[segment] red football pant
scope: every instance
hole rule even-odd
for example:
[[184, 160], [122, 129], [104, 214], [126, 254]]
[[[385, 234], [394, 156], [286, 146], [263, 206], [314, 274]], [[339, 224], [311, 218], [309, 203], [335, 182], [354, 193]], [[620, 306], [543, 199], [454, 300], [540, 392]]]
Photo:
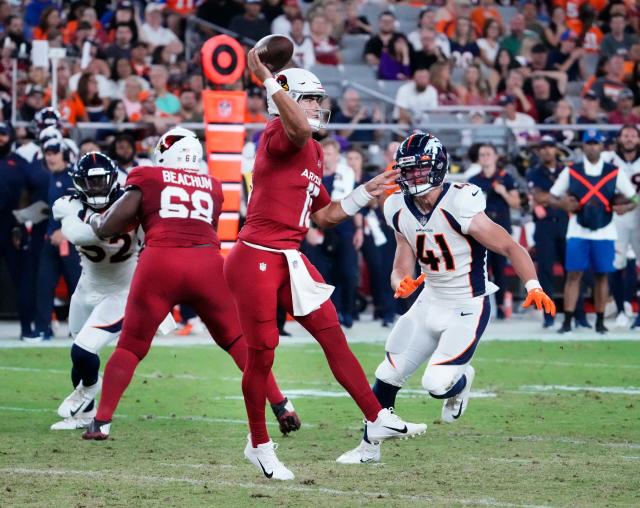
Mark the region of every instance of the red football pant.
[[[104, 373], [103, 388], [96, 418], [102, 421], [111, 420], [120, 399], [130, 382], [137, 364], [146, 356], [158, 326], [176, 304], [189, 304], [201, 318], [216, 343], [230, 354], [240, 369], [244, 371], [247, 355], [247, 346], [241, 330], [231, 294], [223, 278], [223, 258], [218, 249], [211, 247], [173, 248], [147, 247], [142, 252], [133, 278], [125, 312], [123, 329], [116, 348], [107, 362]], [[284, 399], [270, 371], [264, 382], [269, 401], [278, 404]]]
[[[279, 341], [276, 314], [278, 305], [293, 315], [288, 266], [284, 254], [258, 250], [238, 241], [225, 261], [224, 275], [234, 297], [243, 332], [249, 346], [247, 367], [244, 371], [242, 386], [252, 439], [253, 447], [269, 441], [265, 420], [266, 381], [274, 360], [274, 350]], [[321, 345], [335, 378], [346, 389], [369, 421], [375, 421], [381, 406], [372, 392], [364, 372], [348, 346], [345, 336], [339, 324], [335, 307], [328, 299], [319, 309], [306, 316], [299, 316], [295, 318]], [[313, 265], [303, 255], [303, 259], [313, 279], [323, 283], [322, 277]]]

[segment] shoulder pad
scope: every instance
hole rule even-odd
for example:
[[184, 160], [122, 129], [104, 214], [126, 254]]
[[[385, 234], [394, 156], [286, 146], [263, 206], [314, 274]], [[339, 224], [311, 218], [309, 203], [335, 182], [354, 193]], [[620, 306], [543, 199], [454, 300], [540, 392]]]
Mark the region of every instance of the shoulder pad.
[[80, 210], [81, 212], [82, 206], [81, 201], [74, 196], [63, 196], [55, 201], [53, 205], [52, 210], [53, 216], [55, 220], [60, 220], [67, 216], [72, 215], [77, 215]]

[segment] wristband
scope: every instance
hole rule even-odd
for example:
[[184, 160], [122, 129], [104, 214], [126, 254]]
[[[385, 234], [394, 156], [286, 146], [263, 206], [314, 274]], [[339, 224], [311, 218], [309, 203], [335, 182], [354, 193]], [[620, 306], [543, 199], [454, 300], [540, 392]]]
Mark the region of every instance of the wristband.
[[342, 208], [347, 215], [352, 216], [356, 215], [360, 209], [367, 205], [373, 197], [366, 189], [364, 185], [360, 185], [344, 198], [340, 202]]
[[532, 279], [525, 283], [525, 287], [528, 293], [534, 289], [542, 289], [542, 287], [538, 280]]
[[283, 90], [283, 89], [279, 83], [277, 82], [275, 78], [271, 77], [272, 78], [268, 78], [262, 83], [265, 88], [269, 97], [273, 96], [276, 92]]

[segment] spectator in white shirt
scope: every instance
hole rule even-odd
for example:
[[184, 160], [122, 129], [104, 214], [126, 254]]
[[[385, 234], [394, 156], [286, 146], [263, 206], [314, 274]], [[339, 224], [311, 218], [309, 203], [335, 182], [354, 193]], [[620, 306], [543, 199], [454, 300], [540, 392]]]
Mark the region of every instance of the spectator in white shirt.
[[428, 119], [428, 110], [438, 107], [438, 95], [436, 89], [430, 85], [430, 74], [428, 69], [424, 68], [416, 68], [413, 73], [412, 80], [406, 83], [399, 88], [395, 99], [396, 107], [394, 112], [394, 116], [399, 122], [404, 123], [420, 124]]
[[306, 24], [303, 18], [300, 16], [291, 20], [291, 31], [288, 33], [294, 44], [293, 60], [298, 67], [309, 69], [316, 63], [315, 55], [315, 51], [312, 40], [310, 38], [304, 31]]
[[175, 46], [178, 53], [183, 51], [183, 45], [174, 32], [162, 25], [162, 15], [163, 5], [154, 3], [149, 3], [145, 9], [145, 21], [142, 26], [140, 32], [140, 40], [147, 43], [152, 48], [159, 46], [165, 46], [170, 45]]
[[496, 125], [505, 125], [510, 128], [516, 140], [517, 146], [526, 146], [539, 137], [539, 133], [535, 126], [536, 122], [530, 115], [516, 111], [516, 97], [509, 95], [503, 95], [497, 103], [505, 108], [504, 115], [495, 119], [493, 123]]
[[[271, 24], [271, 33], [274, 34], [288, 35], [290, 33], [293, 20], [302, 17], [301, 11], [297, 0], [283, 0], [282, 7], [284, 13], [276, 17]], [[309, 36], [309, 27], [307, 22], [305, 20], [303, 33]]]

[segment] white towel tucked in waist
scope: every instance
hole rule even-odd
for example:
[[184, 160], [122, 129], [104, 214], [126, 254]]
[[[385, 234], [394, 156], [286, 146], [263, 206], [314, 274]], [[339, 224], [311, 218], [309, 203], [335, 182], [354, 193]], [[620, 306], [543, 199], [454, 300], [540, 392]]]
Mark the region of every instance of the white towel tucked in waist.
[[284, 254], [286, 258], [289, 270], [293, 308], [293, 312], [294, 316], [305, 316], [318, 309], [323, 303], [329, 299], [335, 288], [331, 285], [313, 280], [303, 260], [300, 252], [294, 249], [288, 249], [282, 250], [270, 248], [243, 241], [245, 245], [261, 250]]

